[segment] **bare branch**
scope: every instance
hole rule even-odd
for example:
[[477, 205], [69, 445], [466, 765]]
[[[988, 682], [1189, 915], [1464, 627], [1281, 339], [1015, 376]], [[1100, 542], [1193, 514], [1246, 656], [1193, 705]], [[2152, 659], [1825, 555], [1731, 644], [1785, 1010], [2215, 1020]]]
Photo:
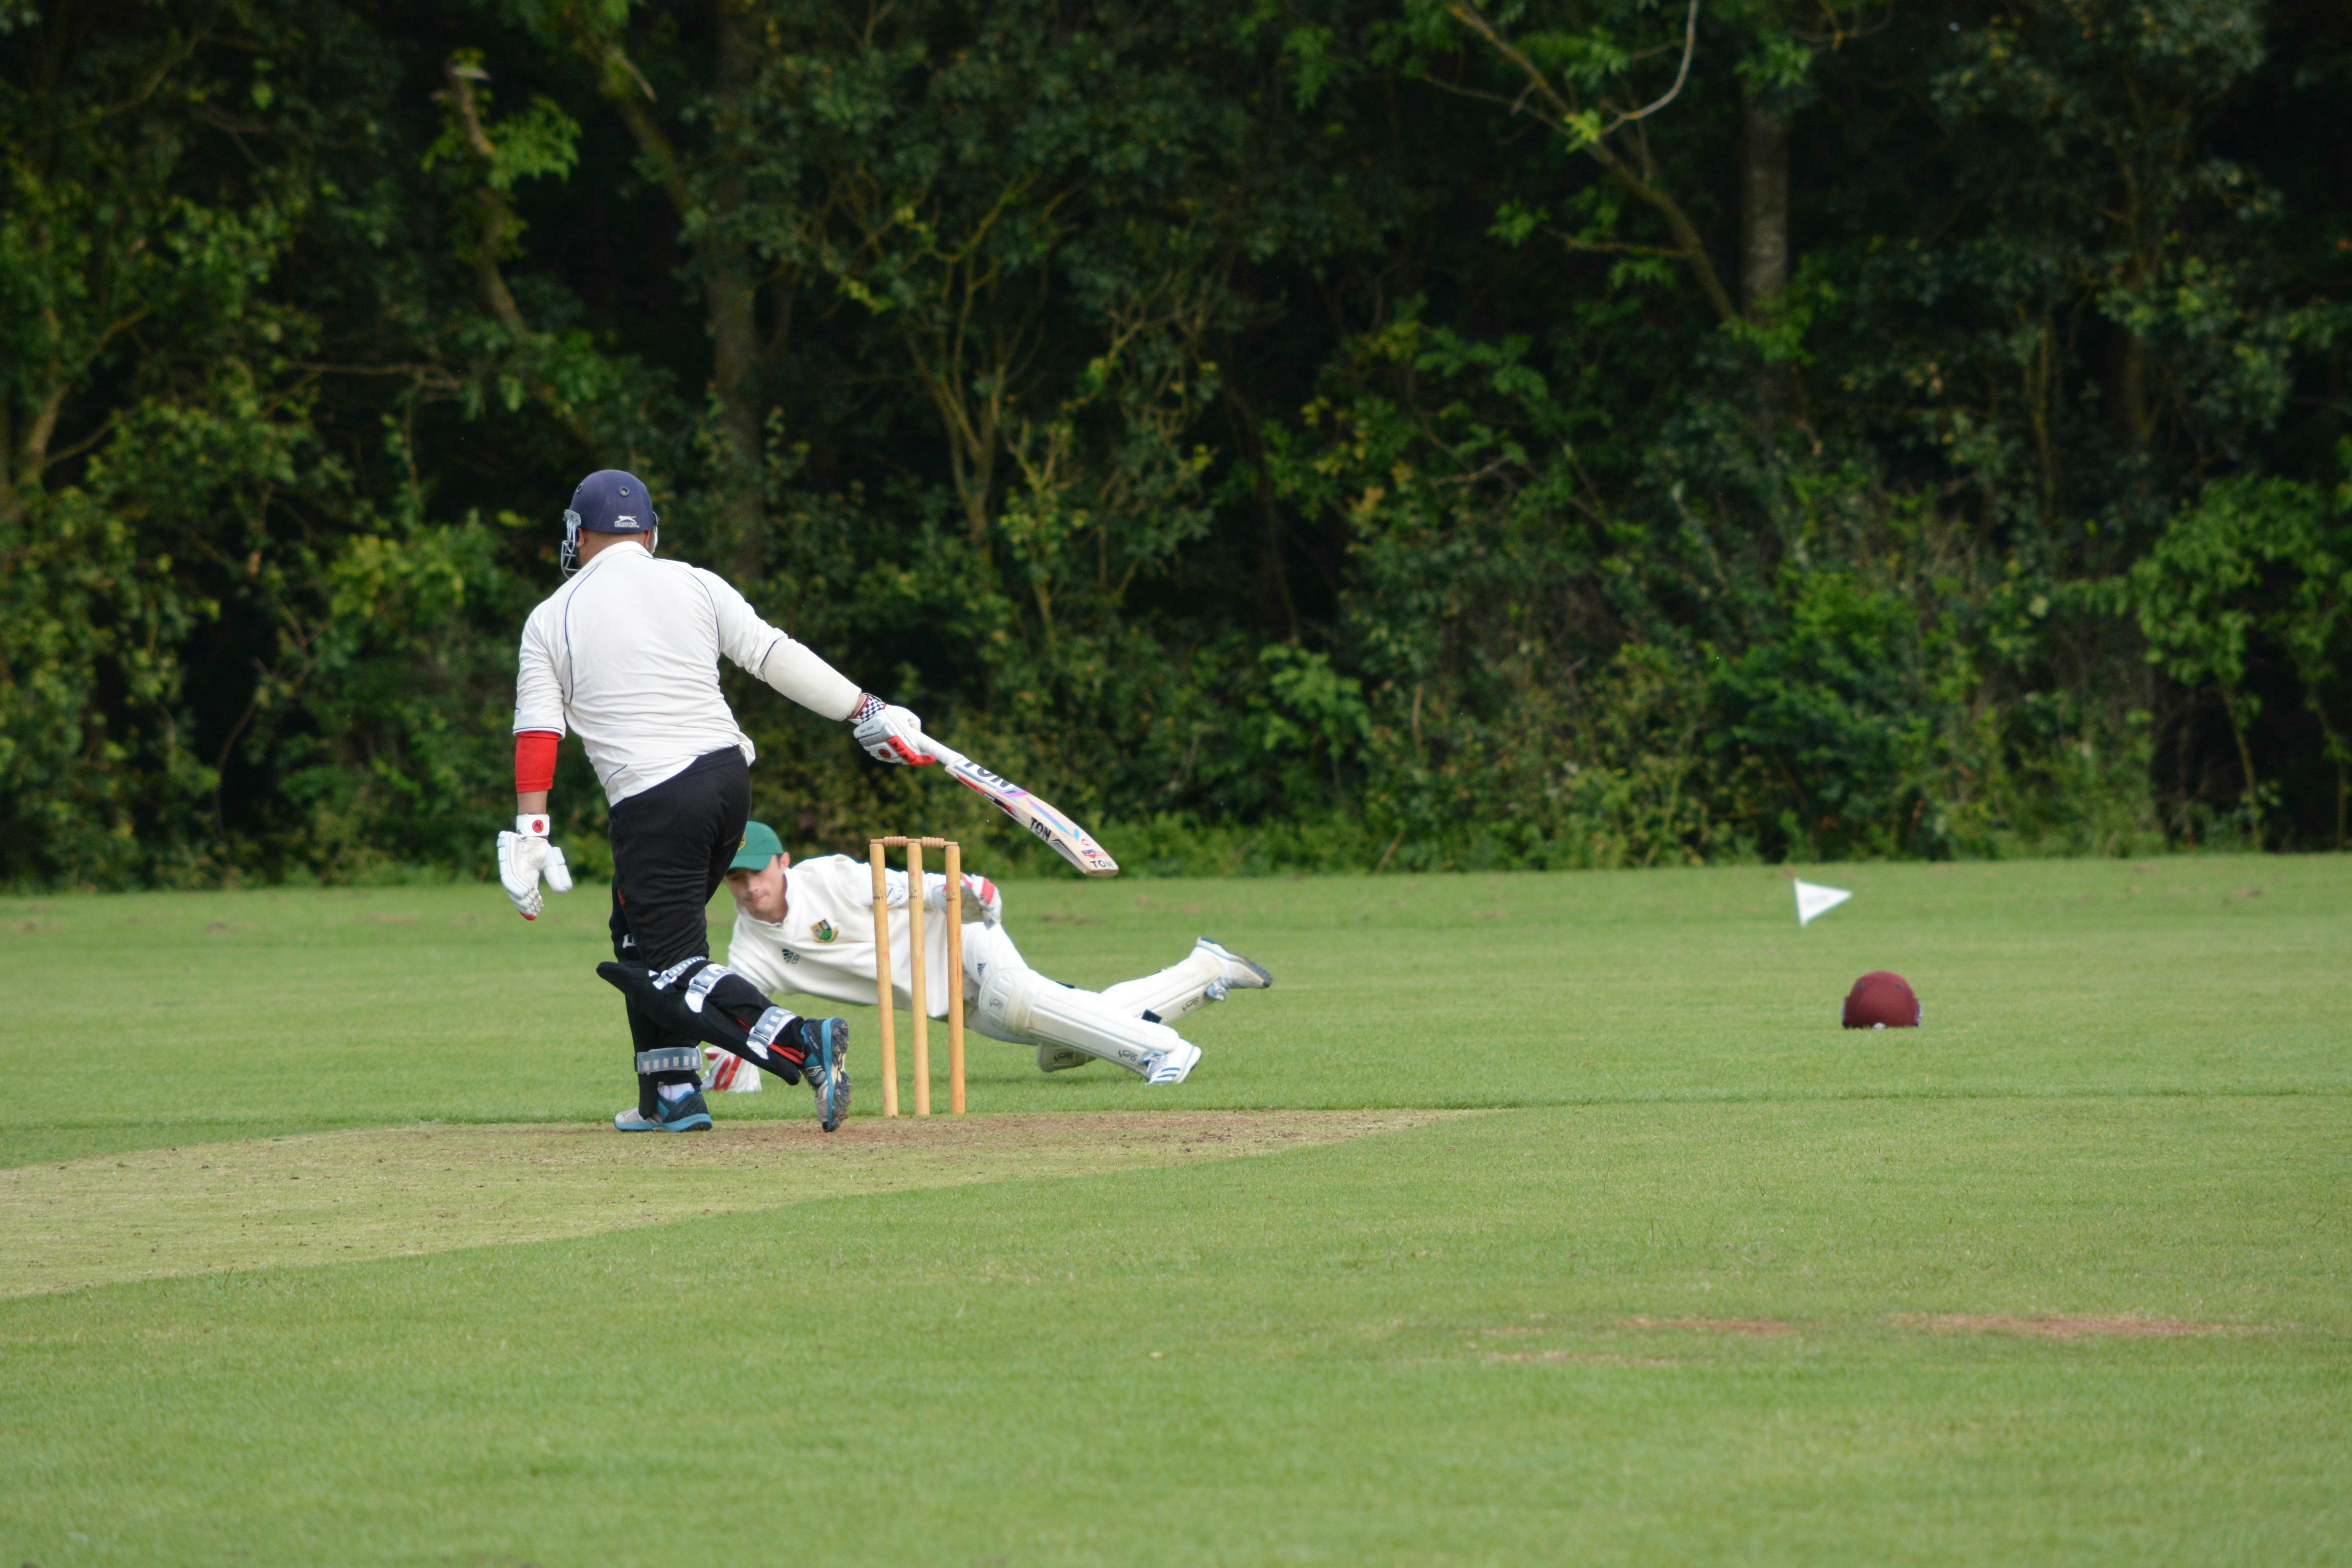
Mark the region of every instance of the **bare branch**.
[[507, 195], [491, 183], [496, 170], [498, 152], [481, 120], [474, 83], [488, 79], [488, 72], [453, 58], [445, 66], [448, 89], [434, 96], [452, 106], [464, 139], [479, 165], [479, 182], [471, 195], [478, 215], [478, 229], [470, 257], [483, 300], [492, 316], [511, 331], [529, 331], [499, 264], [519, 226]]
[[1660, 98], [1640, 110], [1622, 114], [1598, 132], [1598, 137], [1606, 137], [1622, 125], [1645, 119], [1667, 106], [1685, 87], [1695, 54], [1696, 26], [1701, 0], [1690, 0], [1686, 21], [1683, 57], [1674, 83]]
[[[1672, 102], [1685, 87], [1695, 54], [1696, 21], [1701, 0], [1688, 0], [1682, 58], [1675, 81], [1660, 98], [1639, 109], [1622, 112], [1597, 130], [1577, 124], [1578, 106], [1470, 0], [1454, 0], [1447, 13], [1482, 39], [1521, 74], [1527, 85], [1520, 100], [1532, 92], [1549, 110], [1546, 121], [1570, 139], [1572, 146], [1595, 159], [1634, 196], [1664, 218], [1678, 243], [1673, 253], [1686, 265], [1717, 314], [1728, 322], [1741, 319], [1709, 257], [1696, 227], [1672, 195], [1657, 184], [1643, 122]], [[1629, 160], [1609, 139], [1628, 124], [1635, 127], [1635, 161]]]
[[[1458, 0], [1448, 7], [1448, 13], [1476, 34], [1523, 74], [1528, 85], [1511, 107], [1516, 114], [1530, 92], [1542, 98], [1560, 129], [1580, 139], [1585, 133], [1573, 124], [1576, 107], [1540, 68], [1504, 37], [1498, 27], [1470, 0]], [[1640, 121], [1667, 107], [1685, 87], [1696, 50], [1696, 28], [1701, 0], [1689, 0], [1681, 58], [1675, 81], [1659, 98], [1641, 108], [1622, 112], [1589, 135], [1596, 142], [1625, 125]]]
[[1455, 19], [1479, 35], [1486, 43], [1523, 73], [1530, 89], [1540, 95], [1565, 129], [1575, 112], [1574, 106], [1553, 86], [1548, 75], [1508, 41], [1475, 5], [1459, 0], [1447, 9]]
[[1892, 6], [1874, 23], [1866, 20], [1867, 5], [1856, 6], [1862, 17], [1850, 26], [1843, 21], [1833, 0], [1818, 0], [1825, 25], [1818, 29], [1790, 27], [1791, 35], [1809, 44], [1835, 50], [1844, 42], [1872, 37], [1891, 26], [1894, 15]]
[[477, 66], [462, 64], [454, 58], [446, 65], [446, 75], [450, 84], [449, 93], [435, 95], [451, 103], [456, 110], [467, 145], [485, 165], [496, 164], [496, 151], [481, 121], [473, 83], [488, 81], [488, 72]]

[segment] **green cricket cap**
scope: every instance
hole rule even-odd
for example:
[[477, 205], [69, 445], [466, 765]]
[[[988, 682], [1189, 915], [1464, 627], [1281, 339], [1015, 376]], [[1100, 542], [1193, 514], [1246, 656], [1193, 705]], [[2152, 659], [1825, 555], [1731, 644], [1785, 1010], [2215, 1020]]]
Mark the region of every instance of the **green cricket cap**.
[[783, 847], [778, 835], [765, 824], [752, 820], [747, 824], [741, 845], [730, 865], [730, 870], [761, 871], [765, 869], [774, 858], [783, 853]]

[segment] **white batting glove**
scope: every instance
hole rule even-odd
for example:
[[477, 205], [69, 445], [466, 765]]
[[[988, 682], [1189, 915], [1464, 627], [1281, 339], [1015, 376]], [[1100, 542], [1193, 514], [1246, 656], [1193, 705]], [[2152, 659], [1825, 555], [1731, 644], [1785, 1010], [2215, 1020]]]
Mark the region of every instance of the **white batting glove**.
[[[976, 905], [981, 922], [991, 927], [1002, 924], [1002, 894], [989, 879], [964, 874], [961, 878], [963, 907], [966, 920]], [[947, 879], [942, 876], [929, 884], [925, 897], [925, 908], [945, 914]]]
[[852, 715], [854, 739], [868, 754], [882, 762], [901, 765], [929, 765], [933, 760], [924, 738], [920, 718], [903, 707], [885, 703], [868, 694]]
[[498, 834], [498, 852], [500, 880], [509, 900], [525, 920], [536, 920], [544, 906], [539, 885], [543, 878], [548, 888], [556, 893], [569, 893], [573, 884], [562, 852], [548, 840], [549, 819], [545, 815], [518, 815], [515, 829]]

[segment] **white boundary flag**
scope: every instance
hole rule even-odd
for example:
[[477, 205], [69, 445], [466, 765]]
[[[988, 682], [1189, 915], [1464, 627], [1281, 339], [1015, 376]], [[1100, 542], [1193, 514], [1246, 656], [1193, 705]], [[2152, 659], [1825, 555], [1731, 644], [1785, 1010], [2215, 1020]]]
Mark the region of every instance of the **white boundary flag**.
[[1794, 881], [1796, 907], [1801, 928], [1807, 926], [1816, 918], [1849, 900], [1853, 895], [1850, 890], [1813, 884], [1799, 879]]

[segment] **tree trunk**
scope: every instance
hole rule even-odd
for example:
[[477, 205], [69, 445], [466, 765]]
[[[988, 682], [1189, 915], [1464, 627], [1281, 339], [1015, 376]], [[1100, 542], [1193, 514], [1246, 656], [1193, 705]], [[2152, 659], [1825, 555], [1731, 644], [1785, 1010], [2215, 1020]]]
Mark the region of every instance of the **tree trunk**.
[[756, 329], [756, 289], [749, 258], [728, 226], [747, 202], [747, 185], [739, 170], [726, 167], [737, 156], [727, 143], [740, 130], [744, 97], [757, 75], [761, 36], [741, 0], [715, 0], [720, 175], [707, 187], [712, 199], [706, 205], [698, 195], [683, 159], [648, 108], [654, 92], [619, 42], [577, 7], [567, 11], [568, 32], [576, 48], [601, 71], [601, 89], [630, 131], [682, 225], [700, 230], [694, 243], [713, 349], [712, 398], [718, 404], [723, 450], [715, 489], [717, 507], [706, 557], [724, 562], [736, 577], [756, 577], [764, 563], [763, 421], [759, 394], [761, 347]]
[[13, 524], [23, 521], [24, 502], [16, 479], [16, 458], [13, 401], [8, 394], [0, 391], [0, 523]]
[[[1748, 323], [1763, 328], [1777, 321], [1790, 270], [1789, 204], [1790, 117], [1749, 90], [1742, 100], [1740, 288], [1742, 310]], [[1757, 364], [1753, 383], [1758, 416], [1767, 427], [1780, 420], [1796, 404], [1792, 367], [1783, 362]]]
[[[1255, 476], [1253, 489], [1262, 521], [1258, 542], [1260, 614], [1265, 623], [1281, 626], [1287, 641], [1296, 644], [1301, 640], [1299, 616], [1287, 577], [1286, 552], [1286, 529], [1275, 493], [1261, 432], [1264, 423], [1244, 392], [1228, 383], [1220, 387], [1235, 449], [1244, 454]], [[1231, 363], [1242, 358], [1240, 347], [1229, 342], [1220, 358]]]
[[2117, 327], [2121, 336], [2116, 374], [2116, 410], [2123, 434], [2136, 448], [2147, 446], [2153, 432], [2148, 381], [2148, 353], [2143, 336], [2126, 327]]
[[1761, 321], [1787, 286], [1790, 266], [1789, 227], [1790, 116], [1770, 108], [1751, 90], [1743, 98], [1741, 279], [1743, 310], [1751, 321]]
[[2225, 686], [2221, 693], [2241, 764], [2243, 782], [2241, 804], [2252, 837], [2254, 849], [2259, 852], [2265, 847], [2256, 775], [2243, 723], [2239, 713], [2237, 701]]

